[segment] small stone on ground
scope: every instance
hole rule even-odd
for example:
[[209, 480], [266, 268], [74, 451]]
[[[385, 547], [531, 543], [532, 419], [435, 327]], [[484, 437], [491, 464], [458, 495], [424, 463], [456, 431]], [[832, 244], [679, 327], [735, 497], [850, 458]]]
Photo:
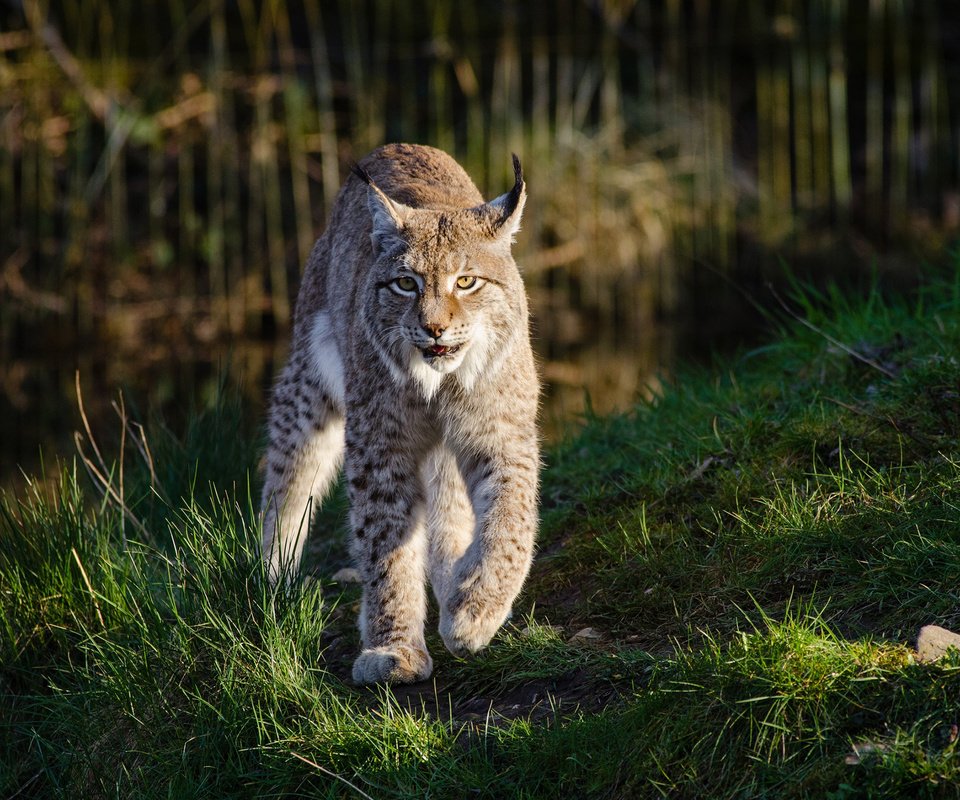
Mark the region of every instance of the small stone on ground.
[[354, 568], [346, 567], [339, 570], [332, 576], [332, 580], [339, 584], [346, 584], [359, 583], [361, 579], [359, 572]]
[[569, 644], [586, 645], [596, 645], [601, 643], [605, 637], [601, 632], [592, 627], [588, 627], [580, 630], [574, 634], [568, 641]]
[[931, 662], [937, 660], [947, 653], [948, 649], [953, 648], [960, 650], [960, 635], [944, 628], [933, 625], [928, 625], [921, 628], [917, 638], [916, 648], [919, 662]]

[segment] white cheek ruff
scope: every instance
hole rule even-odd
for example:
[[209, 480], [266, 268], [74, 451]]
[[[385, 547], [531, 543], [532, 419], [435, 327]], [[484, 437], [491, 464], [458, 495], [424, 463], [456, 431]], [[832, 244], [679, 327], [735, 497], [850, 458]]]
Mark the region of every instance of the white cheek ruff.
[[[418, 385], [425, 400], [430, 401], [439, 389], [443, 379], [448, 371], [455, 369], [457, 365], [451, 365], [450, 370], [441, 370], [426, 362], [419, 350], [411, 348], [409, 367], [410, 375]], [[441, 367], [442, 363], [436, 366]]]
[[491, 345], [490, 337], [485, 326], [477, 325], [472, 332], [470, 347], [466, 350], [456, 374], [457, 379], [465, 391], [469, 392], [473, 389], [477, 381], [487, 368], [489, 360], [489, 352]]

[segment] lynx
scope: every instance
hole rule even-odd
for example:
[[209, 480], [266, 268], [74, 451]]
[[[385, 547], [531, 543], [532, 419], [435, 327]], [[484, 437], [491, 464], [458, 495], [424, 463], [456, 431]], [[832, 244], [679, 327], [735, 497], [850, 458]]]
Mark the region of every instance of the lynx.
[[324, 498], [343, 464], [350, 503], [351, 553], [363, 586], [359, 624], [363, 648], [351, 671], [356, 683], [413, 682], [429, 677], [434, 667], [424, 639], [428, 579], [439, 607], [439, 630], [446, 647], [458, 656], [484, 648], [505, 621], [530, 568], [537, 522], [539, 448], [536, 421], [539, 388], [529, 336], [527, 300], [511, 247], [527, 197], [519, 159], [514, 156], [515, 185], [509, 192], [487, 203], [464, 171], [449, 155], [430, 147], [398, 144], [377, 149], [357, 165], [335, 201], [328, 227], [309, 256], [297, 303], [291, 354], [273, 390], [263, 500], [263, 556], [272, 581], [284, 581], [297, 570], [312, 509]]

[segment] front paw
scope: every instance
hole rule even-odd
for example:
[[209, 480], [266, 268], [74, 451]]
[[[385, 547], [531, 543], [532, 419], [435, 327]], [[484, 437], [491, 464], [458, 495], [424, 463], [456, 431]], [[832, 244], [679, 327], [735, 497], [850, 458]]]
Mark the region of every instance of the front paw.
[[462, 596], [451, 601], [441, 612], [439, 631], [448, 650], [455, 655], [461, 657], [478, 651], [489, 643], [499, 629], [510, 615], [511, 608], [509, 604], [503, 605], [485, 601], [464, 599]]
[[426, 679], [431, 675], [433, 667], [432, 659], [426, 649], [399, 644], [366, 649], [358, 656], [353, 665], [352, 674], [354, 682], [360, 685], [379, 683], [414, 683]]

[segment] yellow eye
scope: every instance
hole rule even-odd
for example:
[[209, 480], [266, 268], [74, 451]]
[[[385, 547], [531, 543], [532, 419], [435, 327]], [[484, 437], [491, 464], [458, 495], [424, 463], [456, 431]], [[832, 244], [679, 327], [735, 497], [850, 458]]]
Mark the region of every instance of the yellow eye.
[[401, 276], [394, 281], [395, 285], [401, 290], [407, 292], [414, 291], [418, 288], [417, 283], [414, 278], [407, 276]]
[[472, 288], [477, 283], [477, 278], [473, 276], [462, 276], [456, 279], [456, 284], [457, 288], [464, 290]]

